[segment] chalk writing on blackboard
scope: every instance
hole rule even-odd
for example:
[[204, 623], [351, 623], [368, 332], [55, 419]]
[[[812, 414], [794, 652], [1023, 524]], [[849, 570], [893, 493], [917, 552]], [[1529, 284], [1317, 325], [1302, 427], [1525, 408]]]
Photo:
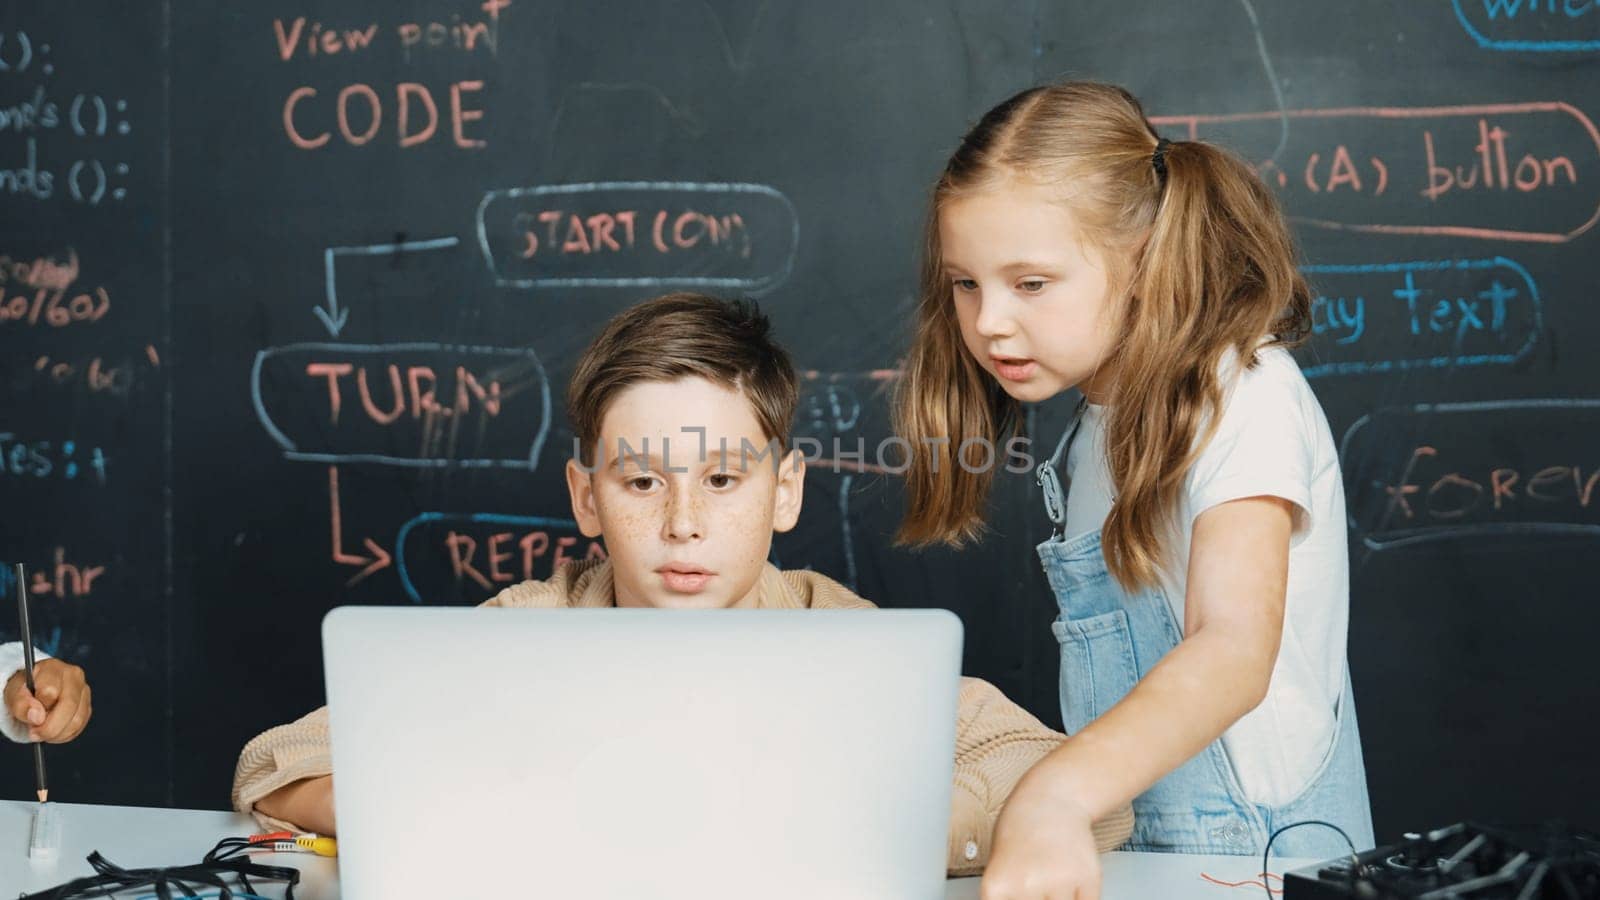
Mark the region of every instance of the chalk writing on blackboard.
[[1465, 30], [1481, 47], [1498, 51], [1562, 53], [1600, 50], [1600, 6], [1593, 0], [1452, 0], [1457, 19]]
[[[106, 565], [89, 565], [71, 556], [63, 546], [56, 546], [51, 550], [48, 558], [41, 560], [14, 559], [6, 562], [23, 562], [27, 564], [30, 595], [35, 598], [50, 598], [66, 600], [90, 597], [96, 587], [96, 582], [106, 576]], [[14, 577], [9, 563], [0, 577], [0, 596], [13, 596]]]
[[740, 183], [597, 182], [529, 187], [488, 192], [477, 209], [477, 238], [486, 263], [499, 285], [515, 287], [719, 287], [759, 294], [782, 284], [792, 268], [799, 238], [799, 220], [793, 204], [780, 191], [764, 185]]
[[340, 307], [337, 288], [337, 259], [349, 257], [394, 257], [398, 254], [414, 253], [451, 248], [460, 244], [457, 237], [446, 237], [437, 239], [342, 247], [329, 247], [324, 250], [324, 304], [313, 308], [313, 312], [329, 332], [330, 336], [337, 338], [345, 325], [349, 314], [349, 309]]
[[[9, 76], [4, 87], [21, 87], [18, 94], [0, 94], [0, 138], [15, 136], [17, 141], [0, 141], [0, 194], [29, 197], [40, 201], [66, 197], [79, 204], [93, 206], [127, 199], [126, 181], [133, 171], [114, 143], [94, 143], [127, 136], [134, 131], [134, 119], [127, 99], [89, 91], [56, 94], [46, 79], [54, 73], [50, 47], [23, 30], [0, 33], [0, 73]], [[54, 140], [42, 147], [37, 138], [52, 133], [79, 139], [70, 143]]]
[[[482, 78], [462, 78], [444, 84], [390, 78], [375, 84], [358, 81], [324, 89], [302, 83], [287, 92], [281, 110], [281, 126], [290, 145], [309, 152], [332, 146], [361, 147], [375, 142], [407, 149], [437, 141], [463, 150], [480, 150], [487, 146], [482, 123], [486, 113], [481, 104], [487, 81]], [[452, 54], [468, 58], [497, 56], [501, 12], [511, 5], [510, 0], [490, 0], [470, 7], [469, 15], [453, 14], [448, 21], [407, 20], [398, 22], [326, 23], [300, 15], [272, 19], [272, 44], [281, 63], [301, 69], [328, 59], [384, 53], [385, 58], [373, 67], [386, 73], [393, 70], [388, 61], [397, 55], [404, 66], [429, 55]]]
[[1600, 400], [1552, 398], [1387, 407], [1362, 417], [1347, 430], [1341, 442], [1340, 455], [1346, 479], [1350, 525], [1369, 548], [1380, 549], [1470, 535], [1541, 534], [1600, 534]]
[[1542, 298], [1533, 278], [1523, 266], [1505, 257], [1347, 265], [1310, 265], [1302, 267], [1316, 292], [1312, 306], [1314, 340], [1302, 367], [1307, 378], [1419, 369], [1513, 364], [1527, 356], [1542, 334]]
[[794, 448], [804, 455], [811, 474], [831, 473], [839, 476], [836, 495], [839, 514], [839, 537], [844, 559], [843, 582], [854, 590], [858, 577], [851, 517], [851, 499], [858, 474], [901, 474], [909, 467], [908, 448], [897, 448], [888, 428], [888, 395], [901, 372], [891, 369], [846, 372], [801, 370], [801, 394], [794, 432]]
[[15, 257], [8, 253], [0, 253], [0, 285], [16, 289], [41, 289], [65, 291], [72, 286], [79, 276], [81, 264], [79, 256], [75, 249], [69, 247], [58, 254]]
[[37, 382], [56, 389], [79, 390], [91, 396], [107, 396], [125, 399], [131, 394], [135, 385], [148, 371], [159, 367], [159, 358], [152, 345], [145, 345], [144, 352], [113, 358], [97, 355], [39, 354], [29, 367], [18, 370], [10, 387], [16, 390], [27, 390]]
[[[1296, 110], [1241, 114], [1157, 116], [1155, 124], [1180, 128], [1187, 138], [1217, 141], [1257, 161], [1260, 175], [1283, 194], [1290, 219], [1310, 227], [1387, 234], [1445, 235], [1485, 239], [1562, 243], [1589, 231], [1600, 218], [1600, 131], [1586, 114], [1566, 102], [1414, 108], [1382, 107]], [[1294, 124], [1287, 149], [1276, 163], [1265, 154], [1279, 140], [1279, 122], [1284, 115]]]
[[29, 293], [5, 293], [0, 304], [0, 324], [10, 323], [41, 328], [61, 328], [82, 323], [97, 323], [109, 312], [111, 305], [110, 293], [103, 287], [96, 286], [88, 291], [70, 294], [66, 291], [37, 288]]
[[[0, 597], [15, 597], [15, 581], [13, 563], [20, 562], [27, 564], [30, 582], [29, 590], [32, 597], [39, 598], [53, 595], [59, 597], [74, 597], [86, 595], [91, 590], [92, 578], [85, 582], [82, 571], [64, 564], [64, 550], [56, 548], [57, 569], [53, 572], [56, 582], [39, 567], [25, 559], [15, 557], [0, 561]], [[53, 656], [61, 656], [63, 628], [59, 625], [42, 626], [34, 623], [34, 647]], [[0, 644], [17, 639], [16, 623], [11, 623], [9, 627], [0, 626]], [[92, 572], [95, 578], [104, 573], [103, 567], [96, 567]], [[69, 583], [75, 590], [81, 588], [82, 593], [68, 593]], [[74, 658], [87, 658], [85, 653], [73, 653]]]
[[0, 431], [0, 476], [42, 481], [81, 482], [102, 486], [108, 482], [109, 457], [103, 447], [85, 444], [73, 439], [54, 440], [23, 437], [8, 431]]
[[565, 561], [606, 558], [603, 542], [582, 536], [575, 521], [566, 518], [474, 513], [427, 512], [404, 522], [396, 536], [396, 566], [404, 591], [413, 602], [437, 602], [444, 597], [465, 593], [482, 600], [508, 585], [526, 580], [547, 578]]
[[[10, 33], [0, 32], [0, 73], [27, 74], [36, 62], [42, 62], [50, 53], [50, 46], [46, 44], [37, 44], [26, 30], [18, 30]], [[43, 74], [51, 74], [53, 69], [50, 63], [44, 62], [42, 68]]]
[[50, 95], [48, 87], [40, 83], [34, 87], [32, 93], [21, 98], [0, 101], [0, 133], [37, 134], [68, 128], [76, 137], [105, 137], [112, 134], [126, 135], [132, 132], [132, 120], [125, 115], [128, 111], [127, 101], [94, 93], [80, 92], [58, 100]]
[[47, 255], [15, 255], [0, 251], [0, 325], [48, 330], [85, 327], [101, 321], [112, 308], [111, 293], [104, 285], [79, 283], [81, 261], [76, 250], [69, 247], [59, 253]]
[[329, 463], [367, 463], [416, 468], [535, 468], [550, 424], [551, 405], [549, 384], [537, 355], [530, 350], [415, 342], [371, 345], [310, 343], [265, 349], [257, 354], [251, 377], [252, 400], [261, 425], [290, 460]]
[[339, 482], [339, 471], [337, 466], [328, 466], [331, 533], [331, 548], [330, 553], [332, 561], [340, 565], [353, 566], [358, 569], [345, 583], [346, 588], [351, 587], [391, 564], [391, 554], [370, 537], [362, 539], [367, 554], [345, 552]]
[[[375, 89], [363, 83], [348, 84], [329, 98], [320, 97], [316, 88], [303, 85], [290, 92], [283, 107], [283, 126], [291, 145], [303, 150], [315, 150], [329, 145], [336, 133], [343, 145], [358, 147], [368, 144], [378, 137], [388, 122], [393, 121], [394, 143], [403, 148], [426, 143], [437, 135], [438, 107], [428, 86], [413, 82], [399, 82], [387, 102]], [[483, 90], [483, 81], [465, 80], [452, 83], [448, 89], [451, 130], [454, 145], [463, 149], [482, 149], [488, 142], [467, 135], [466, 123], [483, 118], [483, 111], [471, 105], [471, 95]], [[429, 124], [412, 129], [412, 106], [419, 98]], [[298, 110], [301, 105], [320, 108], [318, 117]], [[332, 118], [334, 126], [330, 128], [326, 120]]]
[[[804, 369], [801, 373], [801, 391], [794, 433], [794, 447], [805, 454], [807, 463], [813, 470], [883, 473], [894, 472], [903, 459], [895, 455], [897, 447], [886, 445], [888, 393], [900, 374], [898, 370], [884, 369], [855, 372], [830, 372]], [[869, 412], [881, 413], [870, 422], [883, 432], [869, 435], [864, 415]]]

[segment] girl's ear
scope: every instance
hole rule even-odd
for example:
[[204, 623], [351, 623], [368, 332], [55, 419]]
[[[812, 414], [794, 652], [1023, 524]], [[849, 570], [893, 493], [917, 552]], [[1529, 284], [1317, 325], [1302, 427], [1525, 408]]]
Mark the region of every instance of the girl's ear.
[[581, 532], [585, 537], [594, 538], [601, 536], [602, 530], [596, 504], [593, 478], [594, 474], [574, 460], [568, 460], [565, 471], [572, 512]]
[[805, 470], [805, 457], [802, 451], [794, 449], [778, 463], [775, 502], [773, 514], [773, 530], [780, 533], [790, 531], [796, 524], [802, 507]]

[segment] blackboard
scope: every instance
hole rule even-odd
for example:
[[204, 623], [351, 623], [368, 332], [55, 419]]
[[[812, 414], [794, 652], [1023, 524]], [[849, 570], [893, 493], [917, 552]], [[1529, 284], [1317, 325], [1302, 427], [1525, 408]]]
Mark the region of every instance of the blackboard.
[[[1031, 549], [1048, 531], [1029, 478], [1000, 479], [988, 539], [963, 553], [895, 549], [901, 482], [873, 465], [913, 307], [918, 231], [930, 183], [965, 128], [991, 104], [1036, 81], [1068, 76], [1120, 81], [1141, 96], [1165, 135], [1215, 140], [1244, 153], [1284, 198], [1317, 293], [1317, 333], [1300, 358], [1340, 440], [1349, 503], [1352, 586], [1351, 662], [1380, 837], [1466, 817], [1594, 819], [1600, 788], [1590, 769], [1600, 691], [1587, 666], [1600, 625], [1590, 565], [1600, 533], [1600, 363], [1593, 352], [1600, 180], [1599, 8], [1586, 0], [1121, 3], [512, 2], [133, 4], [80, 1], [0, 10], [0, 555], [34, 571], [40, 642], [90, 670], [97, 718], [79, 743], [50, 751], [57, 797], [68, 801], [222, 807], [242, 742], [321, 703], [318, 619], [339, 603], [476, 603], [502, 585], [599, 551], [572, 527], [559, 471], [572, 446], [559, 401], [577, 351], [610, 314], [672, 286], [759, 297], [806, 376], [798, 430], [840, 465], [813, 465], [800, 528], [774, 544], [781, 565], [819, 569], [886, 606], [948, 606], [967, 624], [967, 672], [988, 678], [1049, 722], [1057, 722], [1052, 604]], [[1033, 433], [1052, 441], [1069, 412], [1065, 398], [1029, 411]], [[26, 753], [0, 768], [0, 794], [28, 796]]]

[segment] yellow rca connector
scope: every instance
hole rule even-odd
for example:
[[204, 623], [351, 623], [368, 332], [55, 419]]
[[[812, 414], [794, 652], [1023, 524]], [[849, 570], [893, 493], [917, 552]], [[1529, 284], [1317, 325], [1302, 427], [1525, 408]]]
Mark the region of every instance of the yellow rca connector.
[[298, 847], [324, 857], [337, 857], [337, 845], [336, 838], [308, 835], [295, 838], [295, 843]]

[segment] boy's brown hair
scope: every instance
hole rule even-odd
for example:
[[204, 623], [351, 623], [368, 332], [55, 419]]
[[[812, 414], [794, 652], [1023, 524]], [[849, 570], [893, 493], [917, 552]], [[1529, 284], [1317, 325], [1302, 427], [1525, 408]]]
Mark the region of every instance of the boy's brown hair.
[[574, 429], [585, 465], [594, 461], [604, 415], [614, 397], [636, 383], [673, 381], [696, 376], [740, 393], [748, 400], [766, 437], [788, 450], [791, 424], [798, 401], [798, 379], [787, 352], [771, 337], [771, 324], [753, 300], [727, 300], [697, 293], [677, 292], [650, 299], [613, 317], [583, 352], [569, 382], [566, 399], [568, 419]]

